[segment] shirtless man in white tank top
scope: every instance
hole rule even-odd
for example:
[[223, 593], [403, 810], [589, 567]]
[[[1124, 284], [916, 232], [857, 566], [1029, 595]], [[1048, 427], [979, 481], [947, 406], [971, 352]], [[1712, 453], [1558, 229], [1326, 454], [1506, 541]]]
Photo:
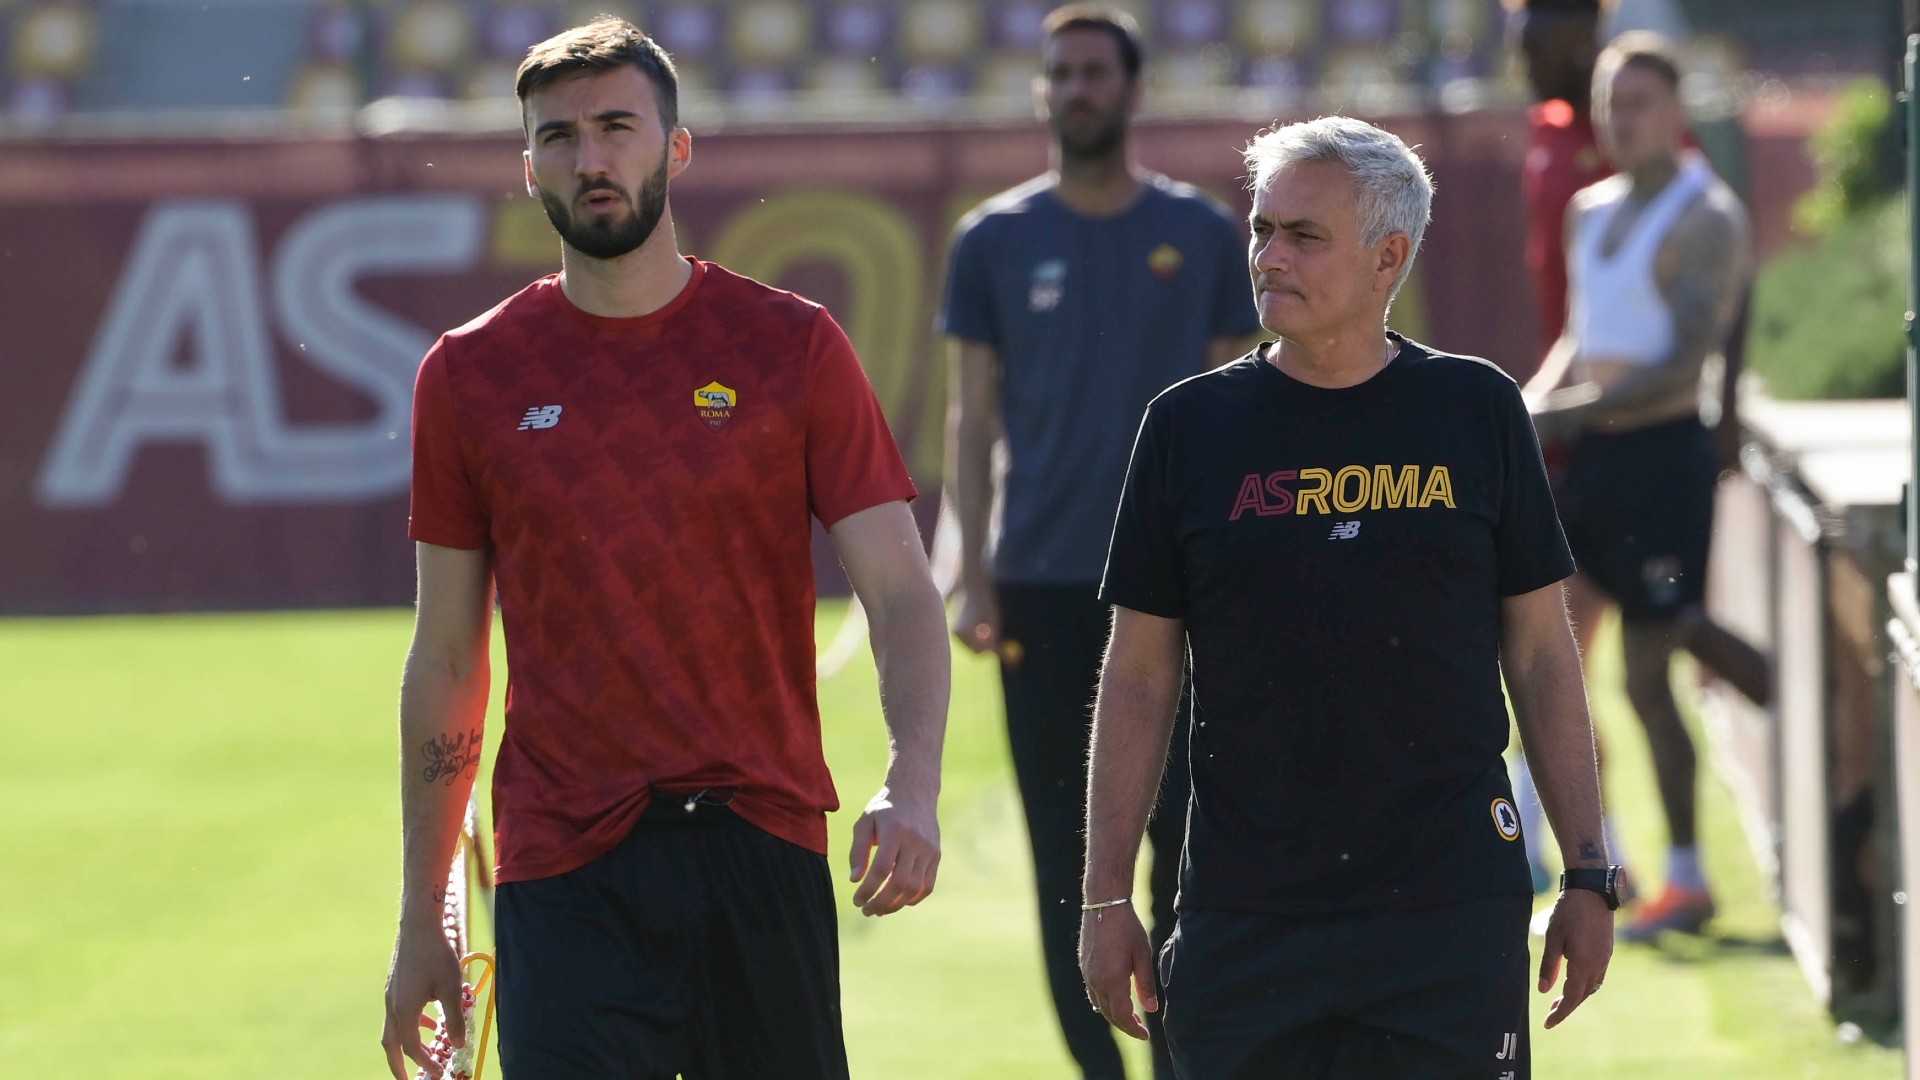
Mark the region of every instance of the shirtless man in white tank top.
[[1698, 931], [1714, 912], [1697, 851], [1696, 754], [1669, 687], [1670, 656], [1681, 647], [1752, 696], [1767, 696], [1770, 678], [1766, 659], [1703, 615], [1704, 580], [1718, 466], [1711, 437], [1699, 420], [1701, 371], [1729, 336], [1752, 265], [1747, 211], [1696, 150], [1684, 149], [1687, 123], [1675, 61], [1663, 41], [1651, 35], [1629, 33], [1602, 52], [1594, 78], [1593, 112], [1602, 147], [1621, 173], [1581, 191], [1569, 206], [1566, 227], [1569, 297], [1567, 327], [1527, 389], [1542, 440], [1571, 448], [1559, 506], [1580, 569], [1621, 608], [1628, 695], [1647, 731], [1671, 841], [1665, 887], [1626, 931], [1628, 939], [1650, 939], [1665, 930]]

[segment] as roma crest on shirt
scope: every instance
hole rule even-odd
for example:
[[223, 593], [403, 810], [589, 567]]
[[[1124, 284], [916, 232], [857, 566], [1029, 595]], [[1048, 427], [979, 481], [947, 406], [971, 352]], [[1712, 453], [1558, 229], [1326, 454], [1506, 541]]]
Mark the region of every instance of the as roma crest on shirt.
[[728, 423], [739, 403], [736, 391], [716, 381], [694, 391], [694, 404], [700, 419], [712, 429], [717, 431]]
[[1517, 840], [1521, 833], [1521, 823], [1513, 804], [1504, 798], [1497, 798], [1490, 804], [1490, 810], [1497, 832], [1504, 840], [1511, 841]]
[[1178, 274], [1184, 263], [1184, 254], [1170, 243], [1163, 243], [1150, 251], [1147, 262], [1153, 273], [1162, 280], [1170, 280]]

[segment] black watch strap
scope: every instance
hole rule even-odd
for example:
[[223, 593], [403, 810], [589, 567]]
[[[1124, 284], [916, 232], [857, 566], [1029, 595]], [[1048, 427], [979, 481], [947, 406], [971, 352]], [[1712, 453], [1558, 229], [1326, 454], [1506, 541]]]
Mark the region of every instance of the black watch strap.
[[1609, 866], [1605, 868], [1575, 868], [1564, 871], [1561, 877], [1560, 888], [1562, 892], [1572, 888], [1582, 889], [1601, 893], [1610, 911], [1617, 910], [1620, 905], [1618, 886], [1622, 868], [1618, 866]]

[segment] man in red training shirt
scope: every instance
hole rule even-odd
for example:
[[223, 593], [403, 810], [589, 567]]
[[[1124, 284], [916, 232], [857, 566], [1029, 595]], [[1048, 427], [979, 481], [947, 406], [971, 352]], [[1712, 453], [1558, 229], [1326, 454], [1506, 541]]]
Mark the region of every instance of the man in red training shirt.
[[510, 661], [504, 735], [496, 768], [498, 1007], [503, 1068], [516, 1077], [847, 1077], [825, 815], [839, 804], [823, 755], [814, 679], [811, 517], [824, 523], [870, 620], [892, 753], [884, 785], [854, 827], [851, 867], [862, 912], [881, 916], [922, 900], [933, 888], [940, 855], [935, 807], [950, 674], [944, 615], [907, 502], [916, 492], [845, 334], [822, 307], [679, 253], [666, 194], [690, 161], [690, 134], [677, 123], [677, 77], [668, 55], [630, 23], [604, 16], [533, 47], [518, 73], [528, 184], [564, 241], [562, 268], [438, 341], [421, 367], [416, 391], [411, 532], [419, 554], [419, 610], [401, 692], [405, 887], [382, 1038], [393, 1075], [404, 1078], [403, 1055], [425, 1065], [415, 1019], [435, 999], [457, 1028], [461, 975], [440, 926], [444, 882], [483, 742], [490, 619], [496, 588]]
[[1530, 142], [1522, 173], [1523, 195], [1527, 218], [1525, 258], [1534, 291], [1541, 337], [1539, 352], [1541, 359], [1566, 321], [1567, 281], [1563, 239], [1567, 205], [1577, 191], [1612, 174], [1600, 149], [1591, 116], [1591, 79], [1599, 47], [1602, 0], [1505, 0], [1514, 17], [1516, 37], [1530, 87], [1538, 101], [1529, 110]]

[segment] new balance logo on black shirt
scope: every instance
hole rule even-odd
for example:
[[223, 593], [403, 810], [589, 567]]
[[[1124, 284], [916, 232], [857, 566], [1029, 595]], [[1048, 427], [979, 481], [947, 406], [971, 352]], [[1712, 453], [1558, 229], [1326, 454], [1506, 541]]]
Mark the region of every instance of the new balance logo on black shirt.
[[1355, 538], [1359, 534], [1361, 523], [1358, 519], [1338, 523], [1334, 526], [1329, 535], [1329, 540], [1349, 540]]

